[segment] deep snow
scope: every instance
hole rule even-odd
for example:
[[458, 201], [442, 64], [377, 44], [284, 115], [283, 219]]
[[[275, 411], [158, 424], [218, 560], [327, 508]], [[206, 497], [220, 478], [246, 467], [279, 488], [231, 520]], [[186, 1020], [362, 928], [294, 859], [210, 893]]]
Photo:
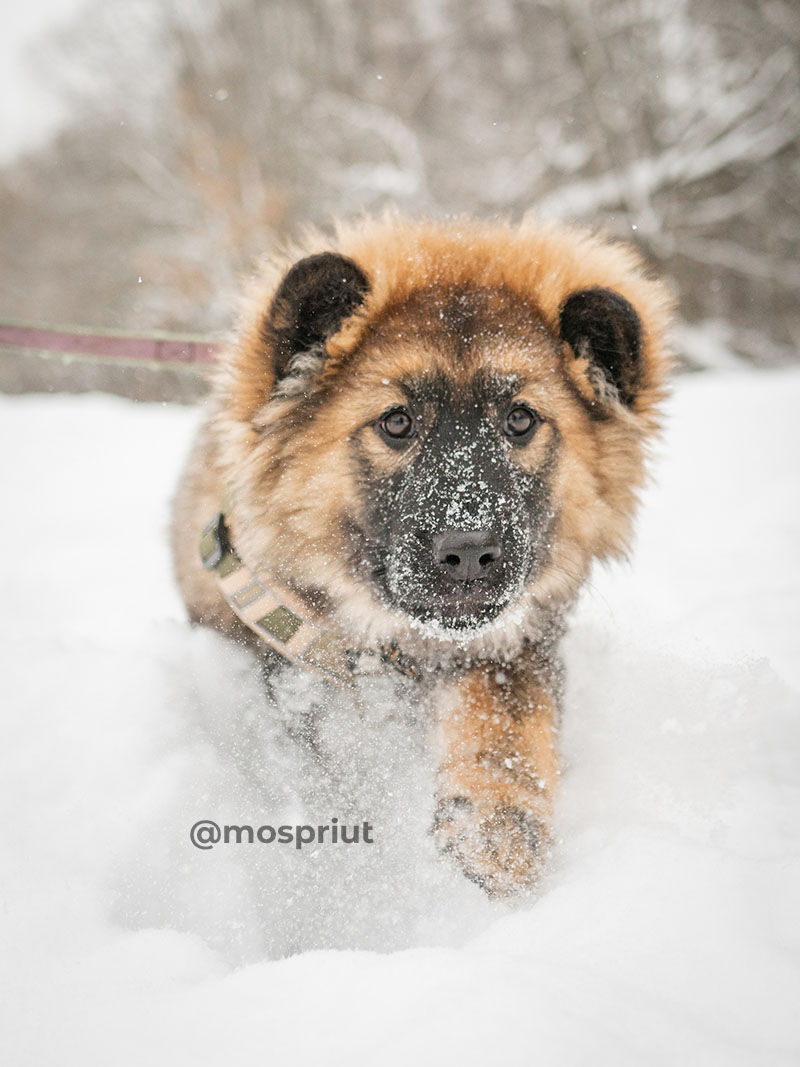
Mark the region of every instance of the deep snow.
[[[3, 743], [0, 747], [2, 822], [1, 1056], [7, 1065], [402, 1064], [795, 1064], [800, 1056], [800, 606], [797, 411], [800, 407], [800, 370], [708, 374], [679, 380], [631, 565], [598, 570], [580, 605], [566, 649], [570, 681], [563, 741], [567, 764], [558, 806], [559, 842], [539, 898], [514, 907], [486, 902], [480, 891], [435, 859], [428, 836], [430, 774], [412, 708], [367, 688], [358, 711], [333, 706], [322, 728], [339, 785], [267, 713], [248, 657], [210, 633], [190, 631], [171, 581], [166, 543], [167, 503], [198, 416], [196, 411], [134, 404], [109, 397], [28, 397], [0, 400], [5, 518], [2, 527]], [[192, 821], [293, 822], [360, 812], [378, 827], [379, 844], [297, 852], [242, 845], [200, 852], [187, 839]]]

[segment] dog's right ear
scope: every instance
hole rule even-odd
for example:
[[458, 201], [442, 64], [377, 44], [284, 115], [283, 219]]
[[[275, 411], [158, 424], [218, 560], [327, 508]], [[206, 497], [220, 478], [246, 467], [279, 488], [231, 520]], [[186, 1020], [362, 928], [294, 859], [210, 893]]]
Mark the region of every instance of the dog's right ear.
[[339, 330], [342, 324], [363, 302], [369, 288], [368, 278], [354, 261], [342, 255], [326, 252], [303, 258], [292, 267], [281, 282], [261, 329], [262, 340], [274, 354], [274, 367], [276, 382], [283, 378], [295, 357], [302, 354], [312, 353], [320, 360], [325, 341]]
[[617, 292], [603, 288], [591, 288], [572, 293], [560, 308], [560, 331], [562, 339], [569, 345], [577, 359], [585, 359], [590, 369], [594, 391], [600, 397], [606, 397], [610, 388], [611, 394], [627, 407], [632, 406], [638, 393], [642, 389], [645, 372], [642, 362], [642, 331], [640, 319], [634, 307]]

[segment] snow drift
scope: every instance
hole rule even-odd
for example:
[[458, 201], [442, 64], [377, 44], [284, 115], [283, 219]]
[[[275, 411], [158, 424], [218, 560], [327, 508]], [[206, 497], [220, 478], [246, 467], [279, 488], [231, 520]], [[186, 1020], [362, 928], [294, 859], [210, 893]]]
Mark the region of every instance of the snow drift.
[[[251, 659], [216, 635], [189, 629], [171, 579], [166, 542], [168, 503], [198, 412], [135, 404], [102, 396], [7, 398], [0, 403], [6, 509], [3, 536], [2, 937], [4, 1063], [12, 1064], [480, 1064], [790, 1064], [800, 1056], [800, 928], [796, 916], [800, 887], [800, 609], [798, 467], [793, 427], [800, 402], [800, 370], [702, 375], [680, 380], [644, 504], [633, 564], [594, 573], [565, 648], [570, 678], [563, 740], [567, 760], [558, 807], [558, 846], [537, 897], [515, 905], [495, 903], [436, 858], [428, 835], [432, 772], [413, 705], [390, 699], [378, 681], [365, 682], [356, 704], [334, 701], [320, 725], [328, 758], [322, 764], [299, 723], [269, 714]], [[198, 818], [240, 824], [346, 821], [352, 814], [376, 825], [376, 844], [299, 850], [244, 844], [194, 850], [187, 833]]]

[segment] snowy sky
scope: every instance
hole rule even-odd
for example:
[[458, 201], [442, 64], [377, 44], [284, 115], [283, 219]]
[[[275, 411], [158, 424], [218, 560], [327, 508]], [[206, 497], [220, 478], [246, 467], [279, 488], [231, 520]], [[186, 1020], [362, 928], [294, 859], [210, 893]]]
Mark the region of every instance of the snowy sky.
[[29, 57], [42, 34], [61, 23], [70, 21], [82, 5], [84, 0], [28, 0], [23, 4], [2, 0], [0, 24], [0, 131], [0, 163], [9, 161], [20, 151], [34, 145], [48, 135], [57, 125], [59, 118], [59, 102], [38, 86], [35, 73]]

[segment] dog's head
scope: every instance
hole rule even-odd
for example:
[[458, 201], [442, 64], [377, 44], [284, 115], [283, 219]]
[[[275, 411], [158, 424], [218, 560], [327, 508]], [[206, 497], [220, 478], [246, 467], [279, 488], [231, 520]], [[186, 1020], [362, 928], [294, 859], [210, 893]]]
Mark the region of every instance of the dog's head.
[[337, 251], [303, 256], [258, 300], [226, 373], [228, 399], [220, 417], [240, 450], [229, 475], [250, 557], [367, 628], [380, 628], [381, 613], [454, 637], [492, 624], [514, 605], [530, 612], [570, 600], [593, 559], [624, 550], [666, 363], [660, 345], [667, 304], [662, 288], [645, 278], [631, 252], [568, 230], [375, 222], [340, 235]]

